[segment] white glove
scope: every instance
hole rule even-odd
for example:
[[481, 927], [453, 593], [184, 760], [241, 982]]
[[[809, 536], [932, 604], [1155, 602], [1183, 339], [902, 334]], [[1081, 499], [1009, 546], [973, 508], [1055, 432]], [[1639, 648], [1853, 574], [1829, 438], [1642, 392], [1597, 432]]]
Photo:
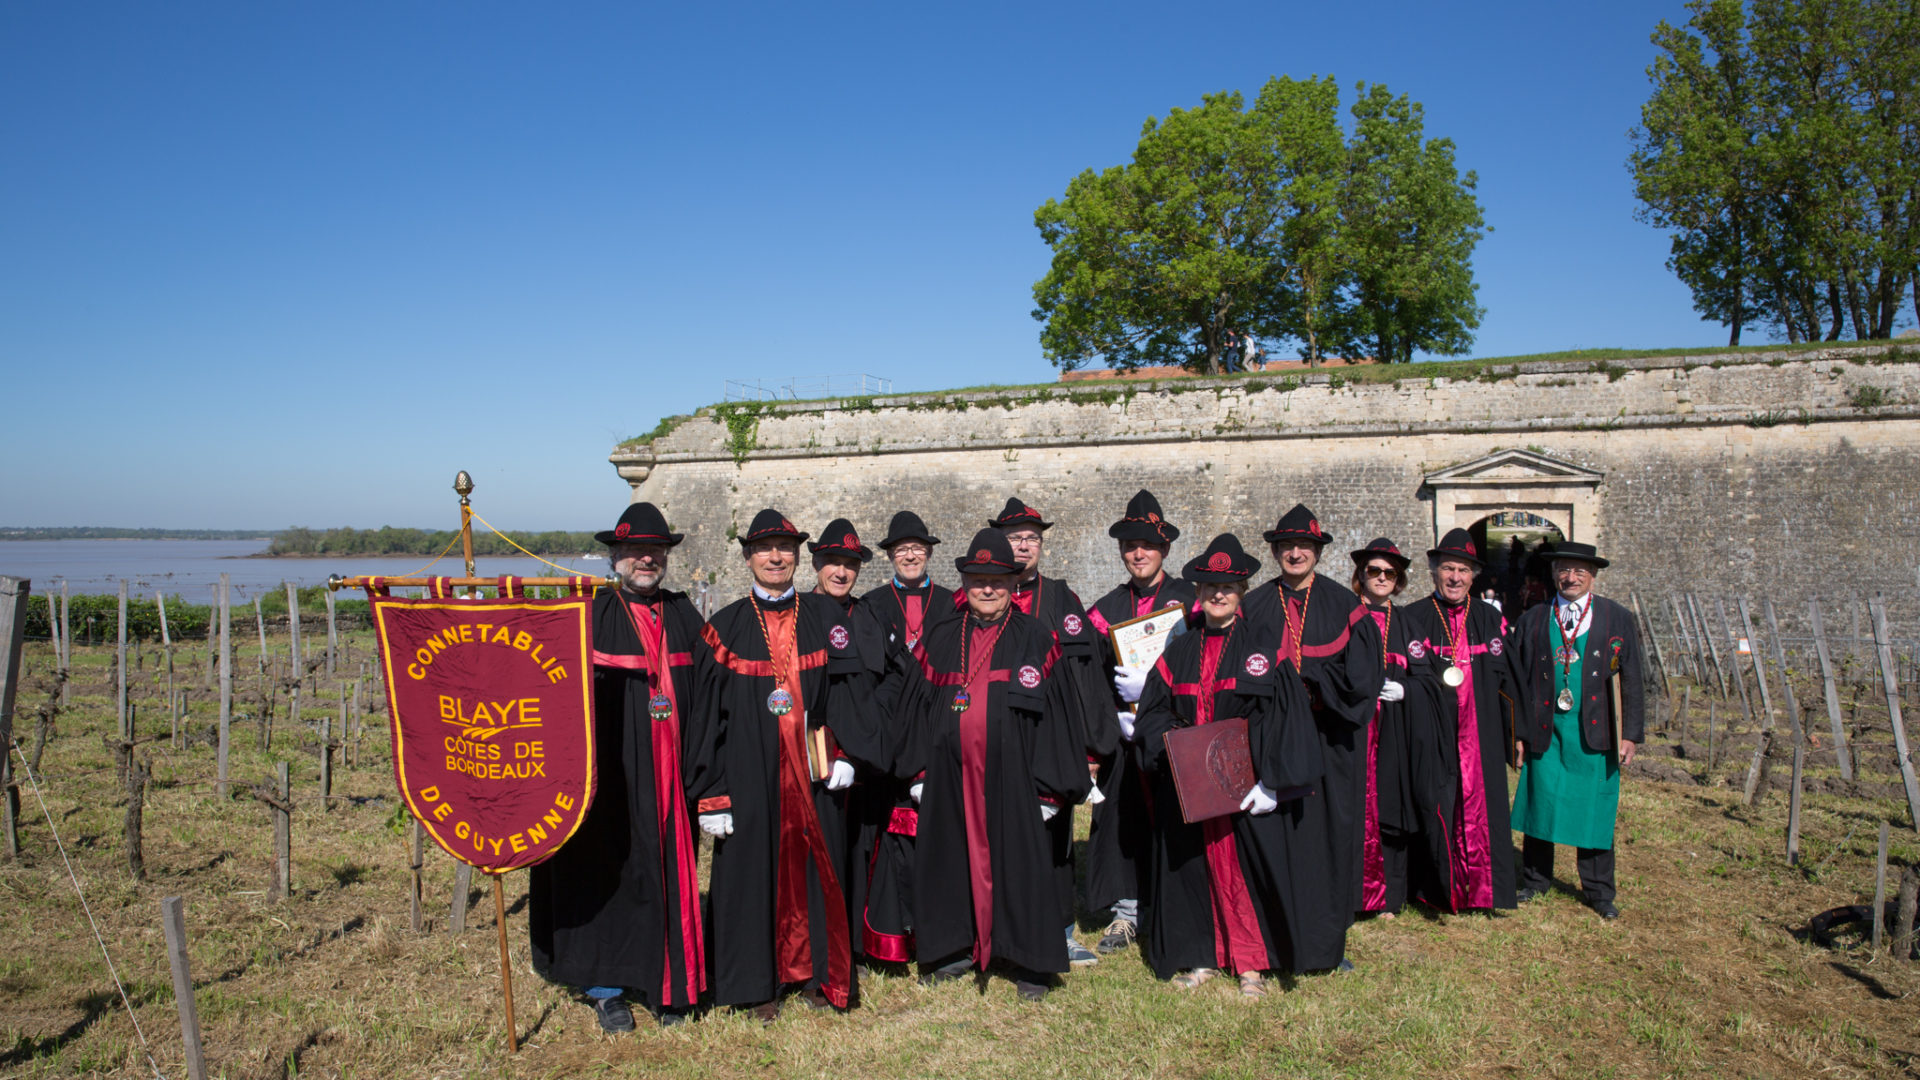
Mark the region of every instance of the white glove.
[[924, 786], [924, 782], [914, 782], [909, 789], [909, 794], [913, 803], [917, 806], [921, 803]]
[[855, 777], [855, 770], [851, 762], [844, 759], [834, 761], [829, 775], [825, 780], [825, 788], [829, 791], [838, 791], [843, 790], [851, 786]]
[[720, 812], [699, 815], [698, 820], [699, 826], [702, 831], [717, 839], [730, 836], [734, 830], [731, 812]]
[[1389, 679], [1384, 681], [1378, 699], [1383, 702], [1398, 702], [1404, 699], [1405, 695], [1404, 686], [1396, 681]]
[[1090, 806], [1096, 806], [1104, 802], [1106, 797], [1101, 791], [1097, 784], [1091, 786], [1088, 794], [1084, 800], [1084, 804]]
[[1120, 711], [1116, 713], [1116, 718], [1124, 739], [1128, 741], [1133, 741], [1135, 734], [1135, 726], [1137, 719], [1136, 713], [1131, 711]]
[[1049, 822], [1059, 813], [1059, 808], [1053, 804], [1042, 802], [1039, 805], [1041, 815], [1043, 822]]
[[1273, 793], [1264, 787], [1263, 783], [1257, 782], [1254, 788], [1250, 790], [1240, 805], [1240, 809], [1256, 816], [1272, 812], [1279, 804]]
[[1142, 693], [1149, 669], [1145, 665], [1138, 667], [1116, 667], [1114, 681], [1115, 689], [1126, 703], [1137, 703]]

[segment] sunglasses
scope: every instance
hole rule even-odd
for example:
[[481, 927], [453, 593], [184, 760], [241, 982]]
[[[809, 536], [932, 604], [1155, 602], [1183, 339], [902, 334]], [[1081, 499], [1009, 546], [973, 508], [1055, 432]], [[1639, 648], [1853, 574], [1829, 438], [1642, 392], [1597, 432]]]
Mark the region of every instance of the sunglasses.
[[1364, 575], [1369, 578], [1378, 578], [1397, 577], [1399, 571], [1395, 568], [1369, 565], [1363, 568]]

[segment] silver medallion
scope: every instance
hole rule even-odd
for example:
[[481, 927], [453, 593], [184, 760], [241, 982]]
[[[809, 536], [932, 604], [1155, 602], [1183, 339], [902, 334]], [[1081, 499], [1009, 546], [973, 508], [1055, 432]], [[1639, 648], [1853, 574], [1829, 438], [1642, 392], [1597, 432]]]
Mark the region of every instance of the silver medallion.
[[783, 688], [776, 688], [767, 699], [768, 710], [777, 717], [783, 716], [791, 712], [793, 707], [793, 696]]
[[1575, 701], [1573, 693], [1570, 688], [1561, 688], [1555, 702], [1557, 710], [1561, 712], [1571, 711]]
[[1449, 666], [1443, 670], [1442, 679], [1447, 686], [1457, 688], [1464, 684], [1466, 677], [1465, 673], [1459, 667]]

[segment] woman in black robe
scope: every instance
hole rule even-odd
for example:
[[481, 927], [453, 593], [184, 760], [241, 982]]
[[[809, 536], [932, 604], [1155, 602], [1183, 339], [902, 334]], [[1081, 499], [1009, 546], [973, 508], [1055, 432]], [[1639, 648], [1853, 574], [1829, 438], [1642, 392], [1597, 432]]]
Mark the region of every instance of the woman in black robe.
[[916, 942], [925, 981], [937, 983], [1001, 962], [1025, 1000], [1043, 999], [1049, 976], [1068, 970], [1047, 822], [1084, 797], [1091, 783], [1077, 726], [1069, 722], [1073, 686], [1061, 676], [1059, 648], [1045, 626], [1011, 607], [1010, 594], [1019, 566], [1003, 534], [982, 529], [956, 564], [962, 574], [966, 609], [928, 630], [920, 656], [922, 677], [910, 686], [902, 704], [914, 736], [896, 768], [911, 784], [919, 806], [913, 888]]
[[[1276, 659], [1277, 643], [1266, 625], [1239, 615], [1247, 581], [1259, 565], [1230, 533], [1221, 535], [1182, 574], [1196, 585], [1205, 628], [1174, 639], [1147, 678], [1134, 731], [1156, 809], [1153, 871], [1144, 914], [1144, 950], [1157, 975], [1183, 988], [1198, 987], [1221, 969], [1238, 975], [1244, 996], [1263, 996], [1266, 970], [1295, 970], [1301, 949], [1295, 935], [1317, 931], [1317, 922], [1296, 926], [1300, 910], [1318, 910], [1328, 883], [1325, 874], [1299, 875], [1295, 825], [1321, 798], [1322, 757], [1306, 695], [1290, 662]], [[1184, 821], [1168, 758], [1167, 735], [1175, 729], [1244, 717], [1256, 784], [1241, 803], [1241, 812], [1193, 823]]]
[[1362, 889], [1358, 913], [1392, 920], [1403, 907], [1407, 894], [1408, 843], [1419, 824], [1410, 788], [1409, 761], [1411, 747], [1406, 709], [1407, 630], [1404, 609], [1391, 601], [1406, 588], [1409, 560], [1389, 538], [1381, 537], [1350, 553], [1355, 565], [1352, 587], [1383, 637], [1382, 658], [1386, 674], [1372, 721], [1367, 730]]

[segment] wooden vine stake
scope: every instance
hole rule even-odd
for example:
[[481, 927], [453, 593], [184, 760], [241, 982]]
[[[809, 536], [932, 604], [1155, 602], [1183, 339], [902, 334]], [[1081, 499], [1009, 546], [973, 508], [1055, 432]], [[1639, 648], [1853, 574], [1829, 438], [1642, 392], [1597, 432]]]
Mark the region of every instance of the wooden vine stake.
[[207, 1080], [207, 1073], [188, 954], [181, 896], [170, 896], [161, 901], [162, 920], [185, 1051], [187, 1072], [189, 1080]]
[[24, 630], [31, 585], [28, 579], [0, 575], [0, 635], [4, 635], [6, 655], [0, 662], [0, 804], [3, 806], [6, 853], [10, 859], [19, 855], [17, 791], [12, 772], [13, 720], [19, 680], [20, 659], [24, 644]]
[[1817, 657], [1821, 670], [1824, 697], [1838, 766], [1842, 779], [1852, 781], [1854, 777], [1852, 759], [1842, 720], [1836, 680], [1830, 651], [1824, 629], [1819, 600], [1815, 598], [1809, 601], [1810, 617]]
[[1894, 734], [1897, 760], [1910, 811], [1910, 823], [1916, 831], [1920, 831], [1920, 781], [1917, 781], [1904, 726], [1884, 604], [1877, 594], [1869, 603], [1874, 643], [1882, 674], [1890, 722]]
[[504, 900], [503, 874], [491, 874], [496, 905], [496, 920], [500, 957], [500, 968], [507, 1032], [510, 1052], [517, 1053], [518, 1047], [513, 995], [510, 959], [505, 921], [506, 911]]

